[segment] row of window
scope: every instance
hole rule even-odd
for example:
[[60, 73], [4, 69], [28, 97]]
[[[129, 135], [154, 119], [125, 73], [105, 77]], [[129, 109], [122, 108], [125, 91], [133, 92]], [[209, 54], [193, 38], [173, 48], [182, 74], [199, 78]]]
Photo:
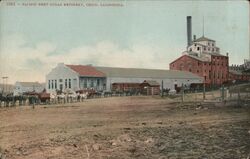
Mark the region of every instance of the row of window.
[[[57, 89], [58, 88], [57, 81], [58, 80], [48, 80], [48, 89]], [[71, 88], [71, 79], [66, 79], [65, 78], [64, 83], [65, 90], [67, 88]], [[61, 90], [62, 88], [62, 86], [63, 84], [62, 85], [63, 80], [63, 79], [59, 79], [60, 87]]]
[[[219, 52], [219, 48], [212, 48], [204, 46], [203, 49], [205, 51], [209, 51], [216, 52], [214, 51]], [[200, 47], [197, 47], [196, 50], [199, 51], [200, 51]], [[189, 51], [192, 51], [192, 48], [190, 48]]]
[[[88, 84], [87, 80], [88, 81], [87, 79], [84, 79], [83, 82], [83, 88], [88, 88]], [[90, 80], [90, 85], [89, 86], [91, 87], [95, 87], [95, 80], [94, 79], [90, 79], [89, 82]], [[96, 81], [96, 85], [99, 86], [100, 86], [100, 79], [97, 79]]]
[[[208, 41], [208, 46], [210, 46], [210, 41], [209, 43]], [[211, 42], [212, 46], [214, 46], [214, 43], [212, 43]]]

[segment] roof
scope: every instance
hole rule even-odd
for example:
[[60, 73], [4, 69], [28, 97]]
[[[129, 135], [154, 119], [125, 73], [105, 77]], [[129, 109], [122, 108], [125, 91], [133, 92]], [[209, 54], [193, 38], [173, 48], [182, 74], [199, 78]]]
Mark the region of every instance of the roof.
[[196, 56], [195, 56], [188, 54], [186, 55], [197, 60], [204, 62], [209, 62], [209, 60], [207, 60], [207, 59]]
[[38, 87], [42, 87], [42, 85], [40, 83], [36, 82], [17, 82], [24, 87], [35, 87], [33, 86]]
[[80, 76], [84, 76], [97, 77], [105, 77], [105, 74], [103, 72], [99, 71], [96, 69], [94, 68], [96, 67], [85, 65], [65, 65], [68, 67], [79, 74]]
[[[170, 63], [171, 64], [177, 61], [183, 57], [186, 56], [194, 59], [197, 60], [204, 62], [211, 62], [209, 60], [200, 58], [200, 57], [189, 54], [185, 54], [181, 56]], [[198, 53], [192, 52], [188, 52], [191, 53], [197, 54]]]
[[229, 69], [229, 73], [236, 75], [250, 75], [250, 73], [249, 72], [245, 72], [242, 70], [233, 70]]
[[229, 68], [229, 73], [237, 75], [242, 75], [242, 72], [241, 71], [231, 70]]
[[152, 69], [134, 68], [127, 68], [109, 67], [100, 67], [96, 66], [95, 68], [100, 71], [104, 73], [108, 77], [114, 77], [133, 78], [143, 78], [168, 79], [202, 79], [199, 76], [189, 72], [184, 71], [172, 70], [166, 70]]
[[146, 83], [150, 85], [148, 86], [157, 86], [161, 85], [157, 82], [153, 80], [146, 80], [141, 84]]
[[203, 36], [195, 40], [194, 41], [194, 42], [205, 41], [211, 41], [215, 42], [215, 41], [206, 37]]
[[202, 54], [207, 54], [215, 56], [221, 56], [226, 57], [226, 56], [219, 53], [215, 53], [205, 52]]

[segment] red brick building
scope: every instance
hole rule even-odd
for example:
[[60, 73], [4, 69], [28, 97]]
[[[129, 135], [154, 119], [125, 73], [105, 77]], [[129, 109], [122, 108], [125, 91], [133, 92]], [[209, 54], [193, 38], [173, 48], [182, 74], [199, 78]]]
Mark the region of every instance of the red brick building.
[[238, 82], [242, 83], [240, 82], [249, 82], [250, 80], [250, 69], [244, 65], [236, 66], [238, 65], [233, 65], [229, 67], [229, 76], [228, 81], [232, 83]]
[[203, 78], [207, 86], [219, 86], [225, 83], [244, 82], [250, 82], [250, 60], [245, 60], [244, 64], [239, 66], [233, 66], [229, 67], [229, 63], [228, 52], [226, 56], [221, 54], [220, 53], [220, 48], [216, 46], [216, 41], [203, 36], [197, 39], [195, 35], [192, 40], [191, 16], [187, 16], [187, 46], [186, 51], [182, 52], [182, 56], [171, 62], [169, 68], [172, 70], [178, 70], [191, 72]]
[[203, 77], [207, 86], [219, 86], [228, 81], [229, 72], [228, 61], [229, 61], [228, 56], [225, 56], [219, 53], [220, 49], [215, 45], [215, 41], [207, 38], [203, 36], [202, 38], [196, 39], [194, 38], [191, 45], [187, 47], [187, 51], [183, 52], [183, 55], [169, 64], [171, 65], [169, 66], [171, 70], [179, 70], [191, 72], [200, 76], [201, 77]]

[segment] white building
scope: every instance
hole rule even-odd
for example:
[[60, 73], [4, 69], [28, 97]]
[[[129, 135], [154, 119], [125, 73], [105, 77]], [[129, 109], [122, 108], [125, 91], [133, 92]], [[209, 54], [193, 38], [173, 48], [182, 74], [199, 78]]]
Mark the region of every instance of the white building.
[[176, 85], [179, 87], [183, 84], [188, 86], [192, 83], [202, 83], [203, 79], [196, 75], [189, 72], [170, 70], [145, 69], [131, 68], [100, 67], [87, 65], [66, 65], [60, 62], [56, 67], [52, 69], [46, 77], [46, 90], [51, 93], [57, 91], [55, 90], [60, 90], [64, 91], [68, 89], [75, 91], [88, 88], [92, 88], [96, 90], [104, 90], [111, 91], [113, 83], [141, 83], [145, 80], [154, 80], [161, 84], [163, 83], [163, 88], [167, 88], [174, 89]]
[[34, 91], [38, 93], [42, 92], [45, 88], [46, 87], [42, 84], [37, 82], [21, 82], [17, 81], [15, 84], [14, 89], [14, 95], [18, 95], [22, 94], [26, 92], [30, 92]]
[[220, 53], [220, 48], [216, 46], [216, 41], [203, 36], [197, 39], [196, 39], [194, 35], [194, 38], [192, 42], [187, 48], [187, 50], [182, 53], [183, 55], [185, 54], [189, 55], [193, 57], [197, 57], [202, 60], [205, 61], [211, 62], [211, 55], [219, 56], [223, 56]]

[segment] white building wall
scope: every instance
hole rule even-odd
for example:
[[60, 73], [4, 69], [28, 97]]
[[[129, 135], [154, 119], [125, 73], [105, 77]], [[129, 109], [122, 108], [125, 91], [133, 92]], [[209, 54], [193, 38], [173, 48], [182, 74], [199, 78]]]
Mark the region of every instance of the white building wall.
[[176, 83], [179, 88], [183, 84], [187, 86], [188, 86], [192, 83], [201, 83], [203, 82], [202, 79], [173, 79], [167, 78], [163, 79], [155, 78], [129, 78], [111, 77], [107, 77], [107, 79], [106, 90], [109, 91], [111, 90], [113, 82], [114, 83], [141, 83], [145, 80], [152, 80], [156, 81], [160, 84], [160, 88], [162, 88], [162, 79], [163, 81], [163, 88], [166, 89], [174, 89], [175, 87], [175, 85]]
[[[197, 53], [200, 56], [203, 52], [208, 53], [220, 53], [220, 50], [217, 46], [216, 48], [216, 43], [212, 41], [198, 41], [200, 42], [195, 42], [191, 45], [189, 46], [187, 50], [190, 51]], [[199, 50], [196, 49], [199, 47]]]
[[[55, 93], [56, 89], [55, 88], [55, 83], [53, 86], [54, 86], [52, 90], [52, 85], [51, 84], [49, 89], [49, 80], [55, 82], [56, 79], [57, 81], [57, 89], [60, 90], [60, 85], [64, 86], [62, 90], [65, 91], [65, 89], [72, 90], [74, 91], [79, 90], [79, 77], [78, 73], [75, 72], [66, 66], [62, 63], [60, 63], [53, 69], [52, 70], [46, 77], [46, 89], [48, 93]], [[67, 88], [65, 88], [65, 79], [67, 79]], [[71, 79], [71, 88], [69, 88], [69, 79]], [[60, 82], [60, 79], [62, 79], [62, 82]]]

